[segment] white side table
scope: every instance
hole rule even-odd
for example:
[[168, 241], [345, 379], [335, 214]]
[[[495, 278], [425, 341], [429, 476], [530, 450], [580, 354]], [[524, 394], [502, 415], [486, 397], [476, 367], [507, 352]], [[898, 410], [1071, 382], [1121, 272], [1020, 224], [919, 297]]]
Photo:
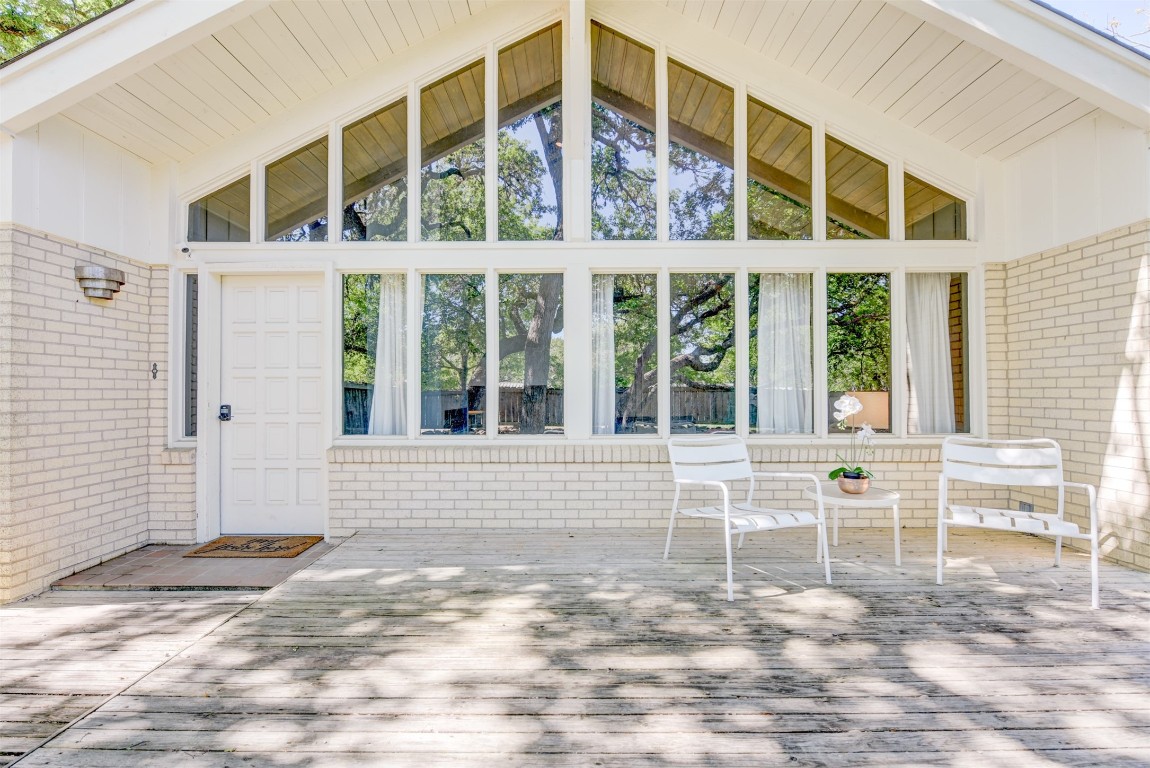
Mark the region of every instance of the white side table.
[[[901, 565], [900, 540], [900, 523], [899, 508], [900, 496], [897, 492], [872, 486], [865, 493], [859, 494], [843, 493], [835, 482], [825, 482], [820, 484], [825, 505], [833, 508], [833, 545], [838, 547], [839, 509], [842, 507], [858, 509], [863, 508], [891, 508], [893, 512], [895, 559], [896, 565]], [[814, 487], [809, 487], [804, 490], [804, 494], [808, 499], [816, 500], [816, 493]]]

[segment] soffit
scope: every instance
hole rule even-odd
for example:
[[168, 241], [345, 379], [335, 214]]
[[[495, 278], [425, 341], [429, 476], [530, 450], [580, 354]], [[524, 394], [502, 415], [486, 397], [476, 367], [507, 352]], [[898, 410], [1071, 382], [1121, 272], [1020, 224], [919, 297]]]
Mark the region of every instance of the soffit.
[[278, 0], [231, 25], [130, 76], [63, 111], [64, 115], [153, 162], [180, 161], [268, 120], [378, 64], [385, 59], [461, 23], [488, 8], [489, 0]]
[[[931, 23], [880, 0], [706, 0], [660, 0], [653, 4], [780, 64], [972, 156], [1007, 157], [1095, 110], [1097, 106]], [[67, 108], [62, 114], [149, 160], [179, 162], [263, 123], [367, 70], [396, 53], [465, 22], [498, 0], [279, 0]], [[529, 68], [539, 82], [505, 83], [508, 99], [500, 104], [500, 123], [512, 118], [521, 105], [510, 93], [536, 103], [538, 94], [559, 82], [550, 64], [557, 59], [561, 35], [555, 29], [535, 42], [542, 68]], [[599, 78], [633, 100], [633, 108], [649, 107], [636, 85], [655, 75], [614, 66], [620, 62], [592, 62], [592, 69], [611, 66]], [[760, 89], [751, 83], [751, 92], [769, 100], [768, 82]]]
[[981, 48], [888, 3], [871, 0], [773, 0], [711, 0], [707, 2], [663, 0], [669, 10], [781, 64], [970, 155], [1004, 159], [1095, 110], [1095, 106]]

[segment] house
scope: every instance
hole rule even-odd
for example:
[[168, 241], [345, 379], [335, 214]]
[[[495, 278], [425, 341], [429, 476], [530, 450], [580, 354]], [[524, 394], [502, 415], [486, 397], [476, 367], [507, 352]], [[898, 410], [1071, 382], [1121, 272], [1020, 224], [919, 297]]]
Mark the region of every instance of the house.
[[1099, 485], [1105, 556], [1135, 568], [1150, 569], [1150, 59], [1029, 0], [658, 1], [648, 0], [134, 0], [0, 69], [0, 601], [35, 593], [59, 578], [150, 543], [194, 543], [226, 533], [322, 533], [332, 538], [402, 527], [662, 527], [670, 500], [664, 441], [671, 433], [731, 430], [746, 436], [758, 461], [826, 472], [851, 436], [829, 413], [840, 392], [858, 392], [879, 443], [867, 466], [903, 494], [906, 525], [931, 526], [941, 436], [953, 432], [1061, 440], [1072, 478]]

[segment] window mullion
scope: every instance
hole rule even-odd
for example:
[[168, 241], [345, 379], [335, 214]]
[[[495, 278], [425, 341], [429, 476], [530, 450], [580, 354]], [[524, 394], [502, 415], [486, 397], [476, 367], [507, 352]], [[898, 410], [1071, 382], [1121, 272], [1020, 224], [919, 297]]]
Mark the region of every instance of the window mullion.
[[657, 357], [657, 407], [658, 434], [664, 439], [670, 435], [671, 407], [670, 347], [670, 276], [668, 268], [659, 269], [657, 280], [657, 342], [658, 346]]
[[891, 297], [890, 302], [891, 374], [892, 380], [890, 384], [891, 410], [891, 431], [894, 436], [901, 437], [907, 435], [907, 405], [909, 401], [908, 385], [907, 344], [905, 320], [906, 273], [904, 268], [891, 269]]
[[422, 318], [423, 314], [421, 276], [415, 268], [408, 268], [406, 275], [406, 313], [407, 331], [405, 338], [407, 345], [405, 352], [408, 373], [407, 380], [407, 437], [414, 440], [420, 433], [423, 419], [421, 394], [423, 387], [421, 376], [420, 353], [422, 346]]
[[499, 321], [499, 274], [495, 268], [489, 268], [486, 273], [485, 287], [486, 341], [486, 363], [485, 380], [486, 394], [484, 408], [485, 412], [484, 421], [488, 441], [495, 438], [499, 429], [499, 387], [500, 379], [499, 340], [500, 336]]
[[747, 267], [741, 267], [735, 273], [735, 343], [736, 365], [735, 388], [735, 419], [734, 432], [744, 437], [748, 434], [749, 426], [749, 276]]
[[[812, 407], [814, 416], [814, 432], [817, 437], [826, 437], [828, 433], [827, 404], [828, 400], [828, 370], [827, 307], [827, 270], [819, 267], [813, 275], [812, 330], [813, 379]], [[820, 230], [816, 226], [815, 233]]]
[[498, 173], [498, 83], [497, 74], [498, 57], [495, 42], [488, 44], [484, 71], [485, 75], [485, 157], [484, 161], [486, 222], [486, 239], [489, 243], [498, 241], [498, 214], [497, 195]]
[[656, 204], [657, 240], [666, 242], [669, 238], [669, 144], [670, 140], [668, 106], [668, 68], [666, 45], [661, 44], [656, 48], [655, 61], [656, 114]]

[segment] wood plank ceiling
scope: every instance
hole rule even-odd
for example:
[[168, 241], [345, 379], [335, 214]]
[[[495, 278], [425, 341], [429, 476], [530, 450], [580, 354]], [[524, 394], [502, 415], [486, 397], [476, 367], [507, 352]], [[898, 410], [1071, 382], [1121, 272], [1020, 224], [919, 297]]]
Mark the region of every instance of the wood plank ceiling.
[[[278, 0], [237, 23], [129, 77], [64, 111], [66, 116], [153, 162], [180, 161], [260, 124], [374, 66], [387, 57], [464, 22], [496, 0]], [[967, 42], [879, 0], [660, 0], [669, 11], [814, 79], [966, 153], [1003, 159], [1088, 113], [1095, 107]], [[635, 69], [599, 74], [600, 82], [618, 89], [635, 109], [649, 106], [640, 86], [653, 81], [653, 73]], [[508, 94], [538, 90], [559, 80], [544, 70], [539, 83], [509, 84]], [[554, 60], [543, 52], [549, 43], [557, 52], [560, 35], [556, 29], [538, 40], [540, 61]], [[730, 140], [719, 125], [706, 129], [722, 145]], [[509, 114], [518, 106], [511, 97], [499, 106]], [[693, 104], [714, 97], [701, 92]], [[685, 86], [709, 87], [705, 79]], [[682, 125], [697, 128], [685, 114]], [[730, 84], [710, 83], [711, 91]]]

